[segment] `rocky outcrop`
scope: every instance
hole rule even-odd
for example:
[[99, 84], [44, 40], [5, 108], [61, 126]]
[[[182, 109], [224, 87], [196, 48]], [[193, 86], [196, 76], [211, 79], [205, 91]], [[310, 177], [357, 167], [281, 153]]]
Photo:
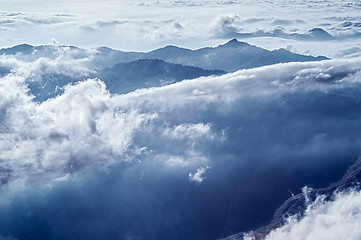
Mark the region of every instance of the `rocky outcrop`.
[[[302, 217], [307, 206], [308, 202], [314, 201], [318, 196], [322, 195], [326, 196], [326, 200], [331, 198], [335, 191], [342, 191], [354, 187], [358, 188], [361, 180], [361, 155], [348, 169], [342, 179], [336, 182], [331, 184], [325, 188], [314, 189], [308, 188], [304, 188], [303, 192], [293, 196], [286, 200], [275, 212], [272, 221], [267, 225], [254, 231], [252, 231], [252, 235], [255, 240], [259, 240], [263, 239], [271, 230], [281, 227], [285, 223], [285, 219], [289, 216], [298, 215]], [[242, 232], [228, 237], [221, 240], [240, 240], [244, 238], [245, 233]]]

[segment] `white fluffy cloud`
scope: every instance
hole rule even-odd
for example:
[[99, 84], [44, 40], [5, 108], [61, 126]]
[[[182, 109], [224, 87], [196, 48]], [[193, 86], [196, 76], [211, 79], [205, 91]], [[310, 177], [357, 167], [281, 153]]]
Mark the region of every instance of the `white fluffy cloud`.
[[62, 74], [68, 76], [75, 77], [86, 76], [93, 72], [95, 67], [91, 64], [97, 51], [93, 50], [86, 50], [85, 53], [79, 49], [72, 49], [68, 47], [60, 47], [55, 45], [49, 48], [50, 55], [44, 56], [39, 56], [36, 49], [34, 49], [32, 54], [26, 55], [19, 53], [15, 55], [4, 55], [0, 56], [0, 66], [11, 69], [12, 71], [25, 77], [38, 76], [49, 74]]
[[[8, 179], [3, 179], [10, 183], [15, 180], [31, 178], [31, 176], [38, 175], [51, 179], [56, 179], [72, 172], [76, 172], [88, 166], [95, 165], [106, 167], [113, 162], [130, 160], [125, 154], [131, 142], [134, 131], [139, 128], [142, 123], [153, 118], [154, 114], [139, 114], [136, 110], [125, 113], [116, 109], [117, 105], [109, 105], [111, 98], [102, 82], [95, 80], [88, 80], [76, 85], [66, 87], [63, 95], [39, 104], [33, 103], [26, 94], [23, 86], [12, 86], [13, 91], [18, 89], [18, 92], [3, 93], [0, 103], [1, 112], [5, 113], [1, 135], [1, 168], [12, 172]], [[3, 82], [16, 82], [16, 76], [7, 76]]]

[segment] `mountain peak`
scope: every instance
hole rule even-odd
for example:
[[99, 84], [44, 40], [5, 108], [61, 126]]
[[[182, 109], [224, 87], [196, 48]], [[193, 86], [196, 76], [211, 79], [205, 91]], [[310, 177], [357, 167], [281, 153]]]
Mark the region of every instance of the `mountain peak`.
[[240, 42], [235, 38], [232, 39], [228, 42], [225, 44], [235, 44]]
[[168, 45], [163, 48], [170, 49], [180, 49], [180, 47], [173, 45]]
[[320, 28], [314, 28], [309, 31], [310, 35], [316, 38], [321, 39], [333, 39], [334, 37], [326, 31], [324, 29]]
[[231, 47], [246, 46], [251, 46], [248, 43], [239, 41], [235, 38], [232, 39], [226, 43], [224, 44], [219, 45], [218, 47]]

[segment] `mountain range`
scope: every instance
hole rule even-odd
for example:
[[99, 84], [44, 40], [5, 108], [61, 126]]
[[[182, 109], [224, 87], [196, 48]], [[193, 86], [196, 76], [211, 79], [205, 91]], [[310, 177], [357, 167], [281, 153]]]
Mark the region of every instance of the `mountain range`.
[[102, 47], [97, 49], [99, 52], [100, 59], [96, 60], [101, 65], [109, 65], [113, 62], [127, 62], [142, 59], [159, 59], [167, 62], [198, 67], [205, 69], [212, 70], [216, 69], [231, 72], [243, 69], [253, 68], [268, 65], [279, 63], [292, 62], [319, 61], [328, 59], [327, 57], [321, 56], [315, 57], [293, 53], [284, 49], [280, 49], [271, 51], [255, 46], [249, 44], [245, 42], [241, 42], [236, 39], [233, 39], [226, 43], [215, 47], [209, 47], [193, 50], [177, 47], [172, 45], [157, 49], [146, 53], [140, 52], [124, 52]]
[[[67, 54], [71, 53], [71, 57], [75, 59], [82, 59], [86, 58], [90, 59], [89, 67], [92, 73], [85, 77], [90, 78], [99, 78], [106, 83], [108, 90], [113, 93], [125, 93], [140, 88], [146, 88], [160, 86], [188, 79], [193, 79], [202, 76], [219, 75], [243, 69], [247, 69], [280, 63], [293, 62], [318, 61], [328, 59], [327, 57], [321, 56], [315, 57], [306, 55], [296, 54], [284, 49], [279, 49], [271, 51], [233, 39], [226, 43], [215, 47], [208, 47], [194, 50], [172, 46], [168, 46], [148, 52], [126, 52], [105, 47], [99, 47], [90, 51], [72, 46], [54, 46], [50, 45], [38, 46], [33, 46], [26, 44], [19, 45], [9, 48], [0, 49], [0, 55], [11, 55], [19, 59], [27, 61], [34, 61], [35, 59], [44, 58], [54, 59], [61, 54]], [[29, 79], [28, 83], [31, 93], [35, 96], [35, 100], [40, 102], [57, 95], [62, 92], [62, 87], [69, 83], [76, 82], [83, 80], [85, 76], [70, 76], [55, 73], [44, 75], [40, 78], [33, 78]], [[7, 74], [10, 70], [3, 66], [0, 66], [1, 74]]]
[[202, 76], [218, 75], [225, 74], [225, 71], [217, 70], [205, 70], [199, 67], [187, 66], [167, 62], [157, 59], [143, 59], [125, 63], [118, 63], [113, 67], [102, 70], [98, 76], [101, 79], [105, 82], [108, 88], [111, 93], [126, 93], [141, 88], [165, 85], [187, 79], [193, 79]]

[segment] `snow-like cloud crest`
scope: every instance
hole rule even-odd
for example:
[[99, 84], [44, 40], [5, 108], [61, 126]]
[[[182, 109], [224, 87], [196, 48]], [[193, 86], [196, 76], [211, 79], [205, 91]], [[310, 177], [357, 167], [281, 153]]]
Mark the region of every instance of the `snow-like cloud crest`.
[[360, 82], [359, 78], [360, 70], [358, 66], [361, 60], [338, 60], [315, 62], [278, 64], [276, 65], [247, 70], [243, 70], [217, 77], [204, 77], [194, 80], [187, 80], [159, 88], [143, 89], [132, 92], [124, 96], [117, 96], [122, 99], [122, 106], [152, 107], [151, 108], [165, 107], [170, 108], [179, 107], [191, 104], [196, 108], [204, 108], [213, 103], [224, 104], [231, 104], [242, 99], [253, 97], [263, 97], [295, 91], [327, 90], [341, 87], [341, 88]]

